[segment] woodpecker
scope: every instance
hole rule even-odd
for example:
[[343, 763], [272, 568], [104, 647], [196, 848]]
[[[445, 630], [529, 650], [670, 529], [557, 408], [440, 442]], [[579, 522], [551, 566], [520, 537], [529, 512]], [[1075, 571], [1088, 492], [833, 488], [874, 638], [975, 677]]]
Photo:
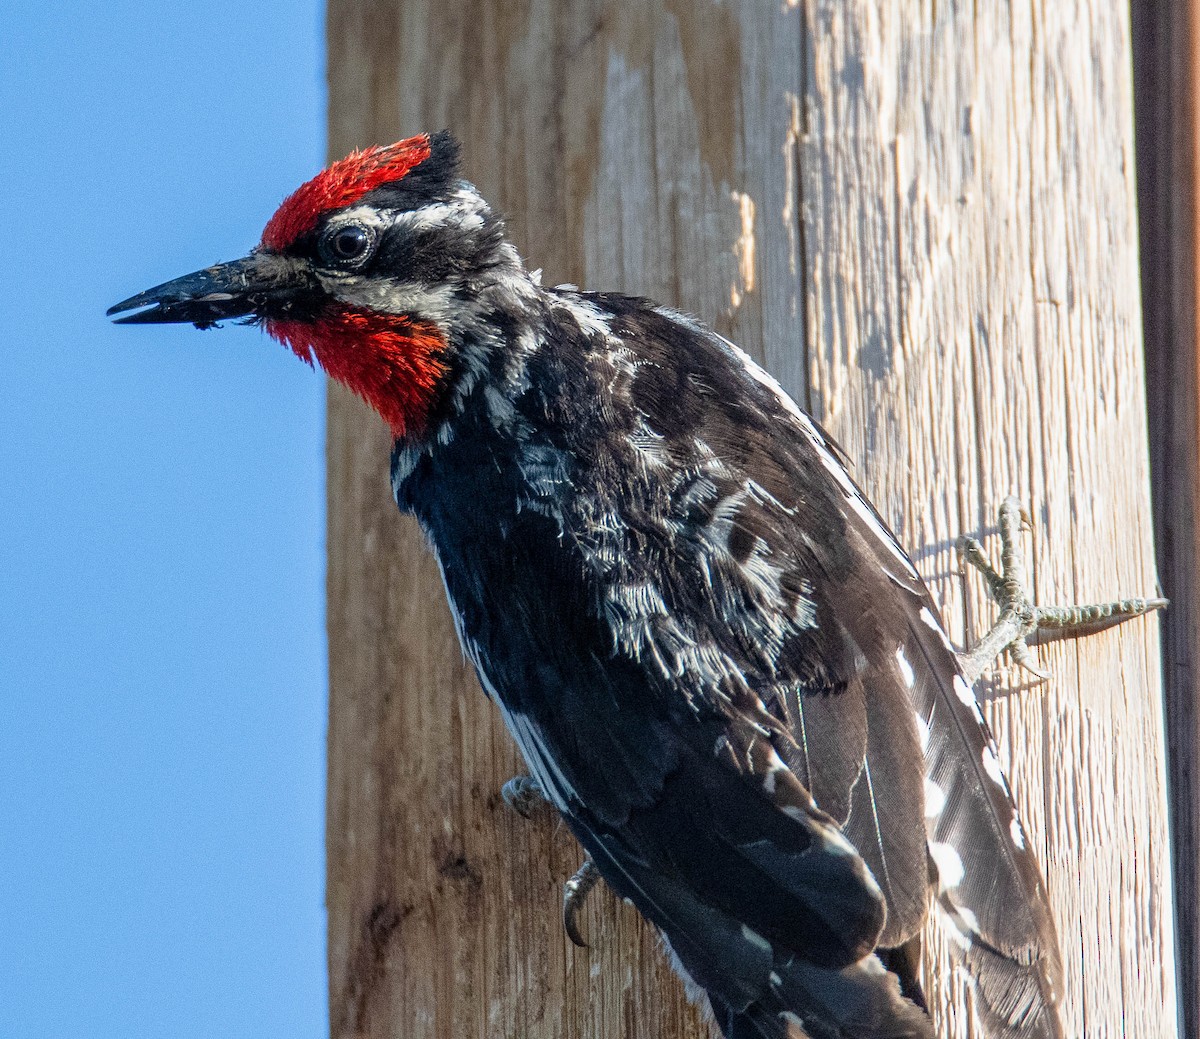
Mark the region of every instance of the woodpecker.
[[914, 565], [849, 474], [839, 447], [746, 353], [692, 318], [643, 298], [542, 285], [505, 237], [503, 221], [459, 172], [459, 146], [446, 131], [354, 153], [305, 183], [283, 202], [249, 255], [160, 285], [112, 307], [123, 323], [250, 321], [365, 399], [392, 430], [391, 486], [400, 509], [416, 516], [438, 561], [462, 646], [520, 748], [530, 772], [610, 886], [658, 929], [674, 966], [729, 1039], [930, 1039], [935, 1033], [918, 976], [922, 934], [930, 914], [939, 916], [975, 994], [977, 1021], [988, 1039], [1060, 1039], [1061, 961], [1047, 894], [984, 719], [935, 605]]

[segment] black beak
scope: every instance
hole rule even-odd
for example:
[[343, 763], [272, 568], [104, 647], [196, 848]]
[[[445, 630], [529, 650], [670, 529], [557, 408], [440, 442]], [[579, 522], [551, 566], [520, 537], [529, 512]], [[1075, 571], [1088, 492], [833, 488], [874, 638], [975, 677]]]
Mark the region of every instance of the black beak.
[[190, 322], [201, 328], [207, 328], [222, 320], [260, 314], [282, 288], [278, 257], [253, 253], [244, 258], [216, 265], [162, 284], [133, 296], [109, 308], [108, 317], [127, 311], [137, 311], [116, 319], [116, 323], [161, 323]]

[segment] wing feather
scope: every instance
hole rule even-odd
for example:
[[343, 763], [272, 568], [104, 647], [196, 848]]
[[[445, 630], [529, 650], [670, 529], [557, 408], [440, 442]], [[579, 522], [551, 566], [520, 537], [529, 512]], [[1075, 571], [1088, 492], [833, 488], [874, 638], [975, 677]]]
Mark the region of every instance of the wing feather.
[[[562, 330], [528, 355], [527, 391], [510, 409], [517, 427], [506, 442], [483, 413], [478, 439], [460, 426], [436, 467], [410, 468], [397, 500], [414, 504], [441, 557], [462, 640], [539, 780], [612, 886], [662, 929], [686, 970], [707, 990], [728, 1037], [928, 1037], [931, 1026], [919, 1003], [914, 943], [928, 912], [932, 859], [941, 880], [936, 905], [961, 937], [984, 1011], [1001, 1029], [1052, 1017], [1060, 969], [1045, 895], [983, 723], [915, 568], [853, 482], [827, 438], [746, 355], [682, 317], [633, 299], [559, 292], [550, 314]], [[904, 972], [890, 974], [873, 953], [901, 946]], [[483, 516], [472, 505], [515, 501], [516, 512]], [[796, 1007], [812, 1012], [800, 1027]]]

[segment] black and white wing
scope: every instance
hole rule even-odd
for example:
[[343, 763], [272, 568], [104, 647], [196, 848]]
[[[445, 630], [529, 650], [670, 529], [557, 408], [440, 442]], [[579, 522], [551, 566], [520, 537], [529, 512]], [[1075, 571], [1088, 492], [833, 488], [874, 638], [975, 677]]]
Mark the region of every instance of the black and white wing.
[[[931, 895], [969, 970], [990, 1036], [1057, 1036], [1061, 973], [1056, 935], [1036, 860], [1030, 851], [988, 729], [931, 599], [915, 568], [849, 476], [836, 448], [763, 371], [732, 345], [671, 312], [629, 309], [614, 301], [614, 335], [643, 346], [629, 393], [658, 449], [688, 460], [706, 479], [701, 493], [685, 477], [673, 494], [676, 581], [665, 578], [668, 613], [690, 615], [699, 645], [705, 640], [746, 683], [750, 708], [736, 697], [715, 697], [754, 722], [759, 703], [784, 725], [771, 733], [775, 751], [862, 858], [882, 891], [887, 911], [877, 947], [894, 950], [919, 939]], [[740, 767], [747, 779], [762, 774], [748, 761]], [[906, 992], [913, 992], [916, 978], [903, 977]], [[662, 343], [658, 358], [645, 344]]]
[[[498, 448], [494, 412], [476, 439], [462, 422], [425, 487], [420, 466], [397, 497], [415, 507], [437, 550], [464, 644], [539, 781], [612, 886], [661, 929], [683, 972], [704, 989], [728, 1039], [925, 1039], [932, 1035], [915, 973], [921, 931], [933, 903], [956, 931], [993, 1037], [1057, 1037], [1058, 954], [1046, 899], [982, 720], [918, 574], [849, 478], [828, 440], [758, 367], [725, 341], [676, 314], [627, 297], [548, 293], [550, 337], [530, 351], [506, 446]], [[476, 500], [518, 503], [512, 514], [479, 515]]]

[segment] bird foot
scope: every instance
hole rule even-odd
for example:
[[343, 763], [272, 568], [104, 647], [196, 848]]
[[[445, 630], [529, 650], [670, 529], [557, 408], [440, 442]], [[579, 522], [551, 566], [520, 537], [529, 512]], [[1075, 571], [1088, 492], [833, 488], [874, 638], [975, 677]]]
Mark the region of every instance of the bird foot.
[[579, 915], [585, 905], [589, 894], [599, 881], [601, 876], [592, 859], [588, 857], [572, 877], [564, 884], [562, 913], [564, 929], [572, 943], [578, 947], [587, 948], [587, 943], [582, 937], [579, 928]]
[[[591, 891], [602, 877], [589, 857], [570, 879], [563, 885], [563, 904], [562, 908], [563, 926], [571, 942], [578, 947], [588, 947], [579, 930], [579, 916]], [[530, 818], [535, 807], [546, 800], [543, 791], [535, 779], [529, 776], [521, 775], [508, 780], [501, 788], [501, 794], [506, 804], [524, 818]]]
[[520, 775], [507, 780], [501, 788], [501, 795], [506, 804], [524, 818], [530, 818], [535, 807], [547, 801], [540, 786], [532, 776]]
[[1035, 607], [1027, 593], [1023, 578], [1025, 563], [1019, 541], [1022, 529], [1033, 530], [1028, 514], [1018, 500], [1010, 495], [1002, 504], [999, 515], [1001, 546], [1001, 565], [998, 571], [985, 554], [979, 541], [969, 537], [960, 538], [958, 546], [960, 560], [983, 573], [991, 599], [1001, 608], [998, 622], [970, 649], [959, 657], [965, 679], [972, 684], [995, 659], [1007, 650], [1015, 662], [1040, 679], [1045, 680], [1050, 676], [1037, 666], [1027, 640], [1033, 636], [1038, 643], [1088, 635], [1166, 606], [1168, 600], [1160, 598], [1134, 598], [1093, 605]]

